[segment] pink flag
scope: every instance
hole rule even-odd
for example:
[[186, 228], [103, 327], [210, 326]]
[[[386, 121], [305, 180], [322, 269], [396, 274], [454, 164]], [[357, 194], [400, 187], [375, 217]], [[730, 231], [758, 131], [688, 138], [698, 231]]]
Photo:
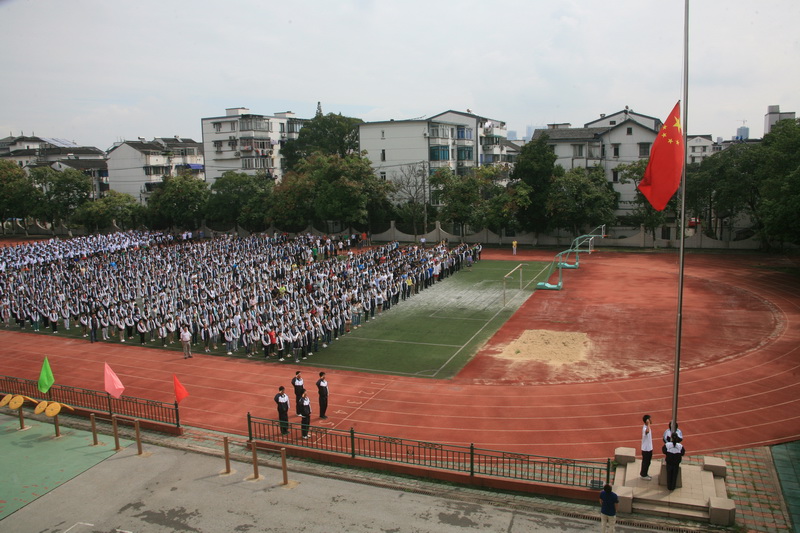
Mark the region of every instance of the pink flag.
[[107, 363], [104, 363], [105, 367], [105, 391], [115, 398], [120, 398], [125, 388], [117, 376], [109, 366]]

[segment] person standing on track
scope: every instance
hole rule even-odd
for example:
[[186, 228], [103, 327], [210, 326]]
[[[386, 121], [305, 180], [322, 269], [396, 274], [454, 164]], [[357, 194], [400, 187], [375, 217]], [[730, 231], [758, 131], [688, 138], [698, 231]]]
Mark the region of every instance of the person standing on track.
[[645, 414], [643, 417], [642, 438], [641, 445], [642, 457], [642, 461], [640, 473], [640, 477], [648, 481], [652, 479], [649, 475], [649, 468], [651, 463], [653, 451], [653, 447], [651, 426], [652, 420], [650, 414]]
[[325, 372], [319, 372], [319, 378], [316, 383], [318, 389], [319, 399], [320, 418], [324, 420], [328, 418], [326, 414], [328, 403], [328, 396], [329, 390]]
[[278, 394], [275, 395], [274, 400], [277, 405], [278, 417], [280, 421], [280, 427], [281, 435], [288, 435], [289, 431], [288, 413], [290, 406], [290, 401], [289, 397], [285, 392], [285, 387], [280, 385]]
[[291, 381], [292, 385], [293, 385], [296, 398], [296, 415], [301, 417], [301, 399], [305, 391], [304, 381], [301, 375], [301, 371], [296, 371], [295, 377]]
[[310, 399], [308, 397], [307, 393], [304, 389], [300, 399], [301, 421], [302, 439], [309, 439], [309, 432], [311, 413]]
[[180, 339], [183, 348], [184, 358], [192, 358], [191, 350], [191, 346], [192, 334], [189, 330], [188, 325], [183, 325], [181, 331], [180, 335]]

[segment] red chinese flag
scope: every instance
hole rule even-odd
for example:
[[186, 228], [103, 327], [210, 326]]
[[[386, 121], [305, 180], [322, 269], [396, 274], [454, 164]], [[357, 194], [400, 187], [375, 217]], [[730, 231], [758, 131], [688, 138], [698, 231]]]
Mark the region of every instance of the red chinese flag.
[[680, 102], [678, 102], [659, 131], [652, 147], [649, 161], [642, 180], [638, 188], [655, 210], [662, 212], [679, 187], [684, 163], [683, 135], [680, 119]]
[[185, 398], [189, 396], [188, 392], [185, 388], [179, 381], [176, 375], [173, 373], [173, 381], [175, 394], [176, 402], [179, 403]]

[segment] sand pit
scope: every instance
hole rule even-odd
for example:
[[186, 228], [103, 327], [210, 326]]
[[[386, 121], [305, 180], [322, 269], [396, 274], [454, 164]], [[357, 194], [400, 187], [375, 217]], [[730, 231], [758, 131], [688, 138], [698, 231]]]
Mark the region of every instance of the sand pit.
[[525, 330], [518, 338], [506, 345], [496, 357], [515, 362], [521, 362], [534, 361], [546, 363], [555, 366], [560, 366], [585, 361], [588, 355], [591, 343], [586, 333], [578, 332], [568, 332], [544, 330]]

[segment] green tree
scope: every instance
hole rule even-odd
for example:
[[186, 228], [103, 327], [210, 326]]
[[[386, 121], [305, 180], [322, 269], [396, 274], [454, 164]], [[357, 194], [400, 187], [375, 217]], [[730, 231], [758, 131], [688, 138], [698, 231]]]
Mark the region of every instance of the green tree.
[[316, 220], [325, 222], [334, 220], [340, 222], [347, 227], [367, 223], [370, 205], [385, 201], [392, 189], [392, 185], [377, 178], [368, 159], [355, 154], [342, 157], [338, 155], [325, 155], [318, 153], [300, 163], [299, 172], [308, 175], [314, 185], [313, 203]]
[[675, 211], [676, 201], [677, 195], [671, 199], [667, 207], [662, 211], [655, 210], [643, 194], [639, 191], [638, 186], [643, 178], [648, 162], [646, 159], [641, 159], [633, 163], [620, 165], [616, 167], [619, 177], [619, 182], [625, 184], [632, 183], [636, 187], [635, 196], [630, 214], [627, 218], [627, 222], [632, 225], [640, 225], [644, 227], [646, 232], [650, 233], [655, 241], [657, 229], [667, 223], [668, 213]]
[[208, 184], [188, 173], [183, 173], [176, 176], [165, 176], [163, 184], [155, 189], [148, 202], [148, 217], [153, 228], [172, 229], [178, 228], [193, 229], [201, 225], [209, 194]]
[[309, 175], [295, 172], [287, 172], [280, 183], [275, 186], [273, 194], [273, 204], [269, 212], [269, 222], [275, 226], [285, 231], [301, 231], [313, 223], [314, 215], [314, 201], [315, 189], [313, 181]]
[[547, 143], [549, 137], [545, 134], [529, 142], [523, 146], [515, 164], [511, 177], [512, 181], [525, 183], [530, 190], [528, 195], [530, 202], [519, 215], [519, 221], [523, 228], [530, 231], [538, 232], [545, 231], [548, 227], [547, 205], [552, 178], [556, 172], [555, 164], [557, 157]]
[[226, 171], [211, 187], [211, 192], [206, 209], [208, 219], [226, 224], [234, 224], [237, 228], [241, 225], [250, 231], [259, 230], [265, 227], [270, 194], [274, 185], [273, 180], [267, 177], [265, 173], [250, 175], [242, 172]]
[[440, 168], [430, 178], [431, 185], [437, 193], [440, 200], [444, 205], [440, 210], [440, 215], [443, 220], [451, 222], [458, 227], [459, 235], [463, 239], [466, 226], [480, 221], [480, 213], [484, 210], [482, 193], [487, 183], [485, 176], [475, 172], [470, 172], [461, 176], [455, 174], [448, 168]]
[[783, 120], [774, 125], [770, 133], [765, 136], [758, 152], [761, 167], [761, 202], [757, 209], [758, 219], [761, 223], [762, 240], [767, 244], [800, 243], [800, 120]]
[[94, 201], [85, 202], [75, 213], [75, 220], [83, 224], [91, 231], [98, 231], [115, 225], [123, 230], [134, 228], [143, 222], [145, 215], [145, 208], [130, 194], [110, 190], [107, 195]]
[[300, 163], [315, 153], [320, 153], [324, 155], [337, 155], [343, 159], [349, 155], [358, 153], [359, 141], [359, 126], [363, 121], [359, 119], [331, 113], [323, 115], [320, 106], [314, 118], [306, 122], [300, 130], [297, 139], [286, 142], [281, 151], [288, 170], [298, 170]]
[[509, 229], [515, 231], [521, 228], [520, 216], [530, 204], [531, 187], [524, 182], [510, 180], [508, 170], [501, 166], [483, 166], [474, 170], [480, 178], [482, 203], [476, 207], [476, 215], [474, 223], [499, 233], [504, 229]]
[[31, 178], [42, 190], [41, 202], [36, 210], [37, 215], [51, 224], [53, 234], [58, 223], [64, 224], [71, 235], [70, 225], [72, 217], [76, 211], [84, 202], [88, 201], [92, 190], [91, 178], [83, 173], [75, 169], [69, 169], [59, 172], [49, 167], [38, 167], [31, 170]]
[[[33, 215], [41, 199], [41, 192], [27, 175], [24, 170], [12, 161], [8, 160], [0, 160], [0, 223], [10, 219], [26, 219]], [[12, 232], [16, 233], [16, 224], [12, 224]], [[3, 234], [6, 234], [6, 227], [3, 223]], [[23, 224], [27, 236], [27, 224], [23, 223]]]
[[615, 219], [614, 213], [617, 206], [617, 197], [611, 186], [605, 178], [604, 170], [600, 167], [593, 167], [589, 169], [581, 168], [574, 168], [565, 172], [564, 176], [557, 176], [553, 181], [547, 203], [547, 211], [550, 218], [551, 227], [567, 229], [575, 237], [594, 227], [604, 224], [612, 224]]

